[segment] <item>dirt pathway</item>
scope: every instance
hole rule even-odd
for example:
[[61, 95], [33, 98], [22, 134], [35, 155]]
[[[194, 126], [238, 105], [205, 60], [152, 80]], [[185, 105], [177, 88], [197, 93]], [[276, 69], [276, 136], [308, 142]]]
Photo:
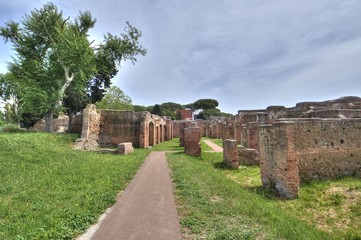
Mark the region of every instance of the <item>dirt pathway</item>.
[[203, 140], [206, 144], [212, 148], [214, 152], [223, 152], [223, 148], [219, 146], [210, 140]]
[[111, 212], [105, 218], [98, 229], [91, 238], [93, 240], [130, 239], [165, 240], [174, 239], [182, 239], [173, 191], [172, 181], [170, 177], [169, 170], [164, 152], [152, 152], [148, 157], [131, 182], [118, 199]]

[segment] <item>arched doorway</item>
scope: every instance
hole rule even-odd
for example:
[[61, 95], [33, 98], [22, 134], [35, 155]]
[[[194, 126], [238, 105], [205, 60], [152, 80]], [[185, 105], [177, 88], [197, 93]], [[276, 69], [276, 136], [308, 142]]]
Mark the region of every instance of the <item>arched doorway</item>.
[[150, 122], [149, 125], [149, 146], [154, 146], [155, 144], [155, 127], [153, 122]]

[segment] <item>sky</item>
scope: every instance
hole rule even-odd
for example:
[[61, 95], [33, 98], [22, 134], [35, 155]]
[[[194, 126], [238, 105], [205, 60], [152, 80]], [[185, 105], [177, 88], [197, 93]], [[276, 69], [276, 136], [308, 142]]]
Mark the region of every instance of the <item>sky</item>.
[[[119, 34], [123, 32], [127, 20], [144, 34], [139, 42], [148, 50], [146, 56], [139, 56], [135, 66], [127, 62], [123, 63], [118, 74], [113, 80], [113, 84], [119, 87], [133, 100], [133, 104], [146, 106], [168, 102], [187, 104], [202, 98], [212, 98], [218, 100], [220, 109], [225, 112], [236, 114], [238, 110], [253, 109], [263, 109], [272, 105], [294, 106], [297, 102], [308, 101], [320, 101], [347, 96], [361, 96], [361, 0], [251, 0], [122, 0], [58, 0], [52, 1], [67, 16], [74, 18], [81, 11], [89, 10], [98, 21], [90, 33], [90, 39], [101, 42], [105, 33]], [[10, 20], [20, 21], [23, 16], [35, 8], [39, 8], [50, 0], [0, 0], [0, 27]], [[7, 64], [14, 54], [11, 48], [11, 44], [0, 39], [0, 73], [6, 73]]]

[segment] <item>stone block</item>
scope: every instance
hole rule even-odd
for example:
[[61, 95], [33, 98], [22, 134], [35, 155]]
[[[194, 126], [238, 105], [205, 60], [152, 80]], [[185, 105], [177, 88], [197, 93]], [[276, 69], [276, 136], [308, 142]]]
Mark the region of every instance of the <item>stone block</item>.
[[238, 146], [238, 161], [240, 165], [259, 165], [259, 161], [261, 157], [260, 153], [257, 150], [243, 147], [244, 146]]
[[127, 155], [133, 152], [134, 150], [131, 142], [124, 142], [126, 143], [122, 143], [118, 144], [118, 154], [125, 155]]

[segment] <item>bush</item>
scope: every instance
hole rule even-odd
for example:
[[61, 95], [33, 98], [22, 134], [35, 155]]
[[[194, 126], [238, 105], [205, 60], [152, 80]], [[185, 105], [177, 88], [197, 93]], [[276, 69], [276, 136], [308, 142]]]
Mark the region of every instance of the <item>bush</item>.
[[1, 129], [0, 127], [0, 131], [5, 132], [20, 132], [25, 131], [18, 126], [20, 125], [14, 124], [5, 124]]

